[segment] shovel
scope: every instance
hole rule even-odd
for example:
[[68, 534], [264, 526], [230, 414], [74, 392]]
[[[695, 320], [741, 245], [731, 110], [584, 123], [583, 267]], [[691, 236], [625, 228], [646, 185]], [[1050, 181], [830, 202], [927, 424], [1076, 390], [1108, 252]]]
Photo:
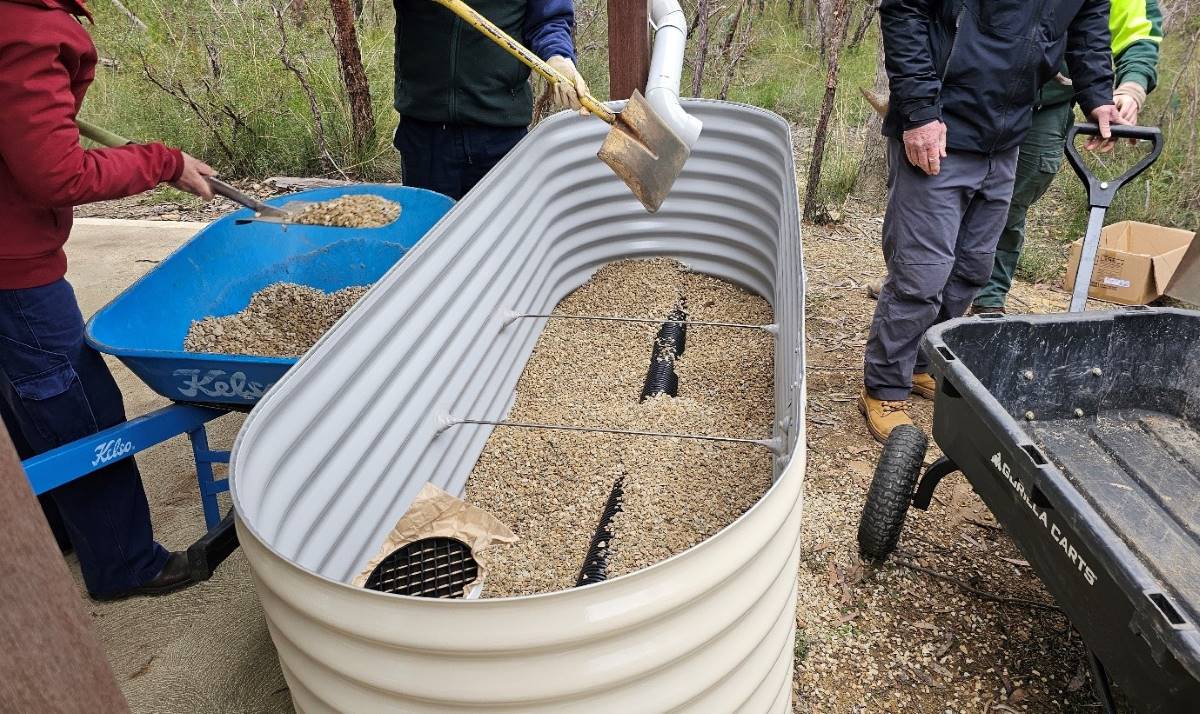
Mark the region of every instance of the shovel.
[[[690, 148], [654, 110], [641, 93], [636, 90], [620, 113], [614, 113], [589, 94], [579, 96], [580, 102], [588, 111], [610, 124], [611, 128], [597, 156], [620, 177], [649, 212], [656, 212], [667, 196], [690, 153]], [[568, 79], [461, 0], [435, 0], [500, 46], [509, 53], [553, 84], [572, 84]]]
[[[307, 205], [299, 202], [289, 204], [285, 208], [269, 205], [239, 190], [230, 184], [210, 176], [206, 178], [215, 193], [230, 199], [255, 212], [255, 220], [278, 223], [293, 223], [297, 214]], [[135, 142], [81, 119], [75, 119], [81, 135], [97, 143], [107, 147], [119, 147]]]
[[1077, 135], [1100, 136], [1099, 127], [1094, 123], [1081, 123], [1070, 127], [1066, 137], [1066, 153], [1071, 166], [1085, 185], [1090, 208], [1088, 225], [1081, 249], [1080, 261], [1076, 273], [1069, 310], [1073, 313], [1084, 311], [1099, 247], [1105, 215], [1115, 196], [1122, 186], [1134, 179], [1157, 160], [1163, 149], [1163, 135], [1157, 127], [1114, 125], [1110, 127], [1112, 137], [1151, 141], [1151, 151], [1120, 177], [1104, 181], [1092, 174], [1075, 144]]

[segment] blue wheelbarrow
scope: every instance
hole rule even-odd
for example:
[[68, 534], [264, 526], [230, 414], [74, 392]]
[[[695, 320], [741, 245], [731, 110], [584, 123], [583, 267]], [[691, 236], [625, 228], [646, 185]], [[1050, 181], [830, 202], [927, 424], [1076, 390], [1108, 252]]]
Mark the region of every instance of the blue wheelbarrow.
[[98, 312], [87, 323], [86, 339], [98, 351], [116, 356], [155, 392], [171, 400], [174, 404], [24, 461], [23, 465], [34, 491], [40, 494], [181, 434], [189, 434], [197, 467], [197, 478], [208, 534], [189, 549], [194, 579], [205, 579], [236, 545], [231, 516], [222, 520], [216, 495], [228, 489], [227, 481], [214, 479], [212, 464], [228, 462], [229, 452], [209, 450], [205, 423], [234, 410], [249, 410], [297, 359], [184, 352], [183, 343], [193, 321], [207, 317], [232, 314], [244, 309], [254, 292], [277, 282], [291, 282], [330, 292], [349, 286], [372, 284], [388, 271], [454, 205], [450, 198], [428, 191], [391, 185], [363, 184], [302, 192], [270, 200], [274, 205], [296, 200], [323, 201], [349, 194], [371, 193], [402, 204], [399, 219], [381, 228], [347, 228], [248, 221], [254, 216], [247, 208], [226, 216], [208, 226]]

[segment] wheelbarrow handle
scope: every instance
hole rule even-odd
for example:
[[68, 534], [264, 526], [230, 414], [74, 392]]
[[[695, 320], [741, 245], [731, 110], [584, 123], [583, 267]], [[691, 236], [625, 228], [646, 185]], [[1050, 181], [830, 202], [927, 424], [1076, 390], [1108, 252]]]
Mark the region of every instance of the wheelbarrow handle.
[[1071, 166], [1083, 182], [1088, 192], [1089, 205], [1094, 208], [1108, 208], [1120, 188], [1143, 172], [1158, 159], [1163, 149], [1164, 139], [1161, 130], [1155, 127], [1120, 125], [1110, 125], [1112, 138], [1126, 138], [1136, 140], [1150, 141], [1152, 145], [1150, 152], [1137, 163], [1122, 175], [1114, 179], [1102, 181], [1088, 169], [1075, 142], [1077, 135], [1100, 136], [1099, 126], [1094, 123], [1080, 123], [1073, 126], [1068, 130], [1066, 138], [1066, 153]]
[[[238, 203], [260, 214], [285, 217], [289, 215], [287, 211], [267, 204], [239, 190], [235, 187], [219, 179], [209, 176], [207, 180], [214, 192]], [[130, 140], [106, 129], [77, 118], [76, 122], [81, 135], [97, 143], [107, 147], [119, 147], [134, 143]]]

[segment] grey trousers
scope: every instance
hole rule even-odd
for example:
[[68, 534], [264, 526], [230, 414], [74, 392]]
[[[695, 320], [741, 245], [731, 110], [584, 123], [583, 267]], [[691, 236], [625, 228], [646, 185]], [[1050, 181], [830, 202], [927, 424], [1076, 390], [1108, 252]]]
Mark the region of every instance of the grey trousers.
[[1014, 183], [1018, 147], [990, 155], [950, 150], [937, 176], [929, 176], [908, 162], [901, 142], [889, 138], [888, 204], [883, 227], [883, 248], [888, 274], [879, 296], [865, 351], [864, 383], [870, 396], [895, 402], [909, 398], [912, 373], [928, 371], [928, 363], [919, 352], [920, 339], [928, 328], [939, 322], [963, 315], [977, 292], [985, 285], [991, 273], [996, 246], [1006, 219]]

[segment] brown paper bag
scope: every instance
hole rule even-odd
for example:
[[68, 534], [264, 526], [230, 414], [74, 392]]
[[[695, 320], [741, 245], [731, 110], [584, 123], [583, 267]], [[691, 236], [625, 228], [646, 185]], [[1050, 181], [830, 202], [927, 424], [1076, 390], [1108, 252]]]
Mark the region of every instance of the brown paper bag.
[[[363, 587], [374, 570], [387, 556], [407, 544], [427, 538], [442, 537], [455, 538], [467, 544], [475, 557], [482, 551], [497, 544], [514, 543], [519, 539], [508, 527], [489, 513], [452, 496], [434, 485], [426, 482], [410, 507], [388, 535], [375, 556], [351, 583], [358, 587]], [[463, 588], [465, 596], [482, 584], [487, 572], [478, 557], [478, 577]]]

